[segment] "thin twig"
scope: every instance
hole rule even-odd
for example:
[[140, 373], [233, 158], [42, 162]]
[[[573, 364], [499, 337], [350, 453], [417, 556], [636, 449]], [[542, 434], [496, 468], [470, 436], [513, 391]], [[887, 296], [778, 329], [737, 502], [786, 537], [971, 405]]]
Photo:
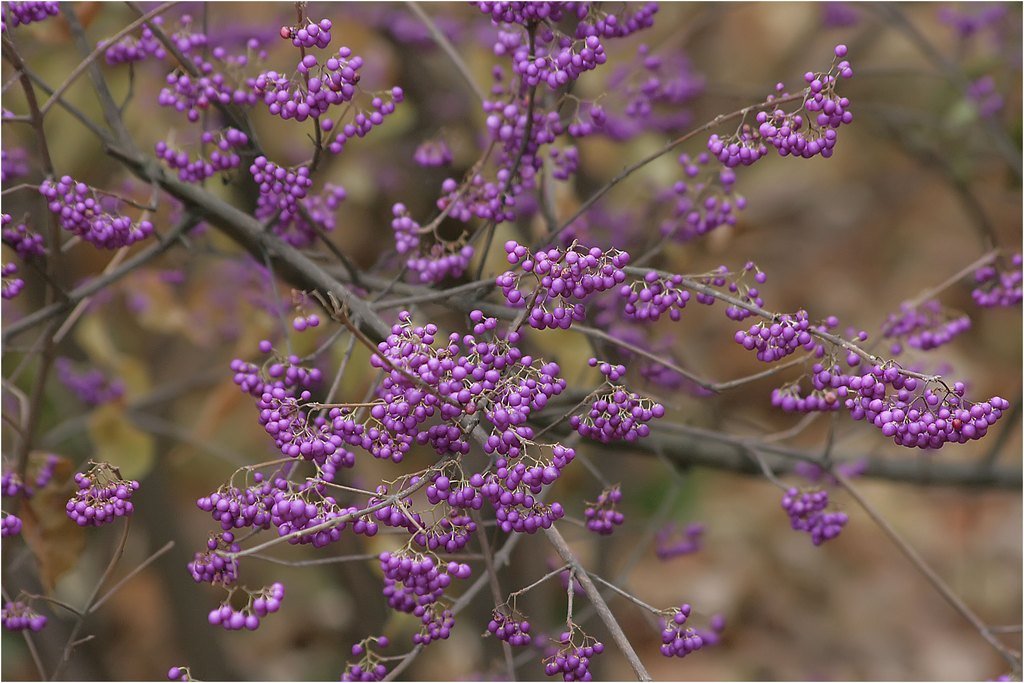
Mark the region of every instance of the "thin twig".
[[614, 641], [628, 661], [638, 680], [645, 681], [653, 680], [643, 665], [622, 629], [588, 574], [579, 562], [555, 526], [544, 530], [547, 537], [563, 560], [572, 567], [586, 595], [595, 608], [601, 620], [608, 629]]
[[861, 494], [845, 475], [833, 467], [831, 474], [882, 530], [915, 567], [956, 611], [967, 620], [989, 645], [993, 647], [1011, 666], [1015, 674], [1019, 674], [1021, 670], [1021, 657], [1013, 653], [995, 637], [981, 619], [955, 594], [949, 586], [899, 534]]
[[486, 97], [483, 91], [474, 80], [468, 66], [448, 39], [432, 19], [420, 6], [418, 2], [410, 1], [405, 4], [414, 15], [422, 21], [434, 40], [448, 56], [467, 85], [476, 98], [481, 102], [485, 101]]
[[120, 580], [100, 598], [95, 602], [89, 610], [90, 614], [95, 612], [124, 585], [160, 557], [170, 551], [175, 545], [175, 541], [170, 541], [152, 554]]
[[79, 634], [85, 622], [85, 618], [92, 612], [93, 606], [102, 587], [110, 577], [124, 552], [129, 535], [131, 524], [131, 517], [125, 517], [122, 533], [114, 552], [104, 572], [82, 610], [68, 638], [62, 654], [49, 680], [57, 680], [69, 662]]

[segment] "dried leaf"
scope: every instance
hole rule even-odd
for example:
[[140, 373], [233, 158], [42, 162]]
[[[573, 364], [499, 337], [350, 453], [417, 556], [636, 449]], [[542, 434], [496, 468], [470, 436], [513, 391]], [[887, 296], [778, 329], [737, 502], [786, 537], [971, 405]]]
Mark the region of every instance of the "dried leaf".
[[127, 417], [123, 406], [116, 404], [107, 404], [97, 408], [90, 417], [88, 431], [95, 448], [93, 460], [107, 462], [118, 467], [125, 478], [138, 480], [144, 477], [152, 468], [155, 457], [155, 446], [151, 436], [132, 425]]
[[72, 467], [65, 458], [56, 468], [54, 478], [49, 485], [40, 490], [22, 506], [20, 513], [23, 523], [22, 535], [37, 561], [40, 579], [47, 591], [52, 590], [59, 578], [76, 565], [85, 545], [85, 531], [67, 517], [65, 507], [74, 487], [71, 478]]

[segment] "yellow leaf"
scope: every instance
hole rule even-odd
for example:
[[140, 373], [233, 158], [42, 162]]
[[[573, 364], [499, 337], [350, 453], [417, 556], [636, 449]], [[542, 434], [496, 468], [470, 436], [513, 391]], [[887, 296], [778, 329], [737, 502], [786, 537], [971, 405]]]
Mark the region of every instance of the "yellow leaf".
[[97, 408], [90, 416], [88, 430], [95, 449], [92, 459], [98, 462], [107, 462], [118, 467], [125, 478], [138, 480], [144, 477], [151, 469], [155, 458], [155, 447], [151, 436], [132, 425], [126, 415], [123, 406], [116, 404], [107, 404]]

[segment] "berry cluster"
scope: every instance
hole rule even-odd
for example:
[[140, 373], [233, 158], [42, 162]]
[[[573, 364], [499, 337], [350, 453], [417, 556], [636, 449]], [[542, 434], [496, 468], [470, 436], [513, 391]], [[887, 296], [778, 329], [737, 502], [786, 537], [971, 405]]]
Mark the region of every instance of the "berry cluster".
[[[264, 393], [274, 390], [281, 390], [285, 396], [294, 396], [302, 391], [315, 385], [322, 380], [322, 372], [316, 368], [307, 368], [299, 365], [300, 357], [292, 355], [287, 357], [271, 357], [261, 368], [240, 359], [234, 359], [229, 366], [235, 374], [233, 380], [243, 391], [256, 398], [262, 397]], [[258, 346], [260, 352], [266, 354], [271, 353], [273, 349], [270, 340], [262, 340]]]
[[291, 171], [270, 161], [265, 156], [259, 156], [254, 161], [249, 170], [259, 188], [260, 196], [257, 202], [256, 214], [258, 218], [268, 218], [276, 214], [281, 221], [289, 221], [299, 214], [299, 200], [305, 198], [313, 183], [308, 167], [303, 166]]
[[117, 469], [106, 463], [95, 463], [87, 473], [75, 473], [75, 481], [79, 489], [66, 505], [66, 515], [79, 526], [99, 526], [113, 522], [116, 518], [131, 515], [134, 510], [131, 497], [139, 487], [139, 482], [122, 479]]
[[20, 257], [24, 259], [34, 256], [44, 256], [48, 251], [44, 245], [44, 239], [41, 234], [30, 231], [25, 224], [20, 224], [14, 227], [9, 227], [14, 219], [8, 214], [2, 214], [2, 234], [3, 242], [15, 250]]
[[236, 129], [228, 127], [221, 131], [206, 131], [202, 133], [201, 141], [204, 145], [211, 144], [215, 146], [208, 159], [200, 156], [192, 160], [185, 151], [174, 149], [164, 141], [157, 142], [155, 146], [156, 155], [164, 161], [170, 168], [178, 170], [178, 178], [184, 182], [200, 182], [216, 173], [238, 168], [241, 162], [241, 158], [236, 150], [243, 148], [248, 145], [249, 140], [246, 134]]
[[683, 54], [655, 55], [645, 43], [638, 47], [636, 60], [617, 68], [608, 79], [608, 91], [622, 94], [616, 101], [625, 103], [620, 108], [611, 103], [608, 109], [592, 104], [585, 108], [591, 122], [579, 121], [569, 127], [570, 134], [577, 137], [600, 132], [615, 140], [627, 140], [648, 131], [670, 133], [683, 129], [692, 122], [692, 113], [685, 106], [705, 91], [705, 79], [695, 72], [689, 59]]
[[684, 604], [670, 611], [661, 620], [661, 637], [662, 643], [659, 649], [661, 654], [666, 657], [683, 657], [702, 648], [704, 644], [702, 637], [693, 629], [685, 626], [691, 612], [690, 604]]
[[735, 171], [730, 168], [708, 168], [711, 157], [706, 153], [700, 153], [695, 159], [684, 153], [679, 158], [679, 162], [683, 167], [685, 179], [676, 182], [670, 190], [676, 197], [672, 211], [672, 217], [662, 223], [660, 229], [662, 234], [683, 242], [689, 241], [723, 225], [735, 225], [737, 220], [736, 212], [746, 208], [746, 198], [735, 194], [733, 189], [736, 179]]
[[41, 631], [46, 625], [48, 618], [36, 612], [31, 606], [19, 601], [14, 602], [6, 602], [0, 614], [0, 620], [4, 628], [13, 631], [29, 630], [35, 632]]
[[15, 276], [18, 271], [17, 265], [13, 263], [3, 263], [0, 267], [0, 295], [4, 299], [13, 299], [21, 292], [24, 287], [25, 283], [23, 279]]
[[566, 249], [554, 248], [531, 254], [527, 248], [513, 240], [504, 244], [508, 262], [533, 275], [536, 283], [532, 293], [525, 293], [519, 289], [522, 275], [507, 271], [495, 279], [509, 305], [516, 307], [531, 306], [527, 321], [535, 329], [557, 328], [568, 329], [574, 320], [579, 322], [585, 318], [584, 301], [591, 295], [620, 285], [627, 279], [623, 269], [629, 262], [629, 254], [613, 249], [604, 251], [597, 247], [587, 248], [574, 243]]
[[255, 592], [242, 588], [248, 598], [245, 606], [237, 610], [230, 605], [230, 598], [208, 614], [208, 622], [212, 625], [219, 625], [228, 630], [256, 630], [260, 624], [260, 619], [279, 610], [285, 592], [284, 585], [280, 583], [276, 583]]
[[970, 11], [954, 6], [942, 6], [937, 13], [938, 19], [943, 23], [953, 28], [961, 39], [967, 39], [990, 27], [997, 26], [1004, 21], [1007, 11], [1007, 7], [998, 3], [980, 4], [980, 9], [974, 9]]
[[[744, 303], [759, 307], [763, 306], [764, 302], [757, 287], [751, 286], [744, 281], [747, 273], [753, 272], [755, 283], [760, 284], [766, 282], [767, 278], [766, 274], [758, 269], [753, 262], [747, 262], [742, 270], [737, 274], [730, 273], [729, 269], [724, 265], [720, 266], [709, 274], [703, 277], [697, 278], [700, 283], [708, 286], [726, 290]], [[738, 305], [730, 304], [726, 309], [725, 313], [728, 318], [735, 321], [741, 321], [753, 315], [751, 311]], [[704, 305], [712, 305], [717, 301], [716, 297], [697, 290], [694, 297], [697, 302]]]
[[280, 27], [280, 35], [282, 39], [291, 39], [293, 46], [307, 49], [316, 48], [326, 48], [331, 41], [331, 34], [332, 22], [328, 19], [323, 19], [318, 22], [309, 21], [304, 27], [284, 26]]
[[370, 643], [375, 643], [382, 648], [386, 648], [391, 643], [385, 635], [374, 637], [372, 636], [352, 646], [351, 650], [352, 655], [361, 658], [356, 664], [348, 663], [341, 677], [341, 681], [382, 681], [387, 673], [387, 668], [381, 661], [381, 657], [369, 648]]
[[[477, 524], [470, 517], [455, 510], [450, 510], [447, 516], [443, 517], [433, 525], [423, 531], [417, 531], [412, 538], [413, 542], [431, 551], [439, 549], [448, 553], [456, 553], [465, 548], [471, 536], [477, 529]], [[478, 496], [477, 500], [482, 502], [482, 498]]]
[[29, 173], [29, 167], [27, 161], [27, 154], [25, 149], [20, 147], [15, 147], [8, 149], [0, 149], [0, 182], [6, 183], [10, 180], [25, 176]]
[[530, 644], [532, 639], [530, 635], [531, 625], [529, 621], [521, 615], [516, 619], [517, 614], [509, 614], [505, 608], [494, 608], [491, 618], [487, 625], [487, 631], [500, 640], [508, 643], [513, 646], [525, 646]]
[[27, 485], [17, 473], [12, 471], [4, 472], [0, 480], [0, 496], [7, 498], [13, 498], [18, 495], [27, 498], [32, 498], [40, 489], [45, 487], [53, 478], [53, 474], [60, 459], [51, 453], [46, 455], [41, 464], [35, 457], [30, 462], [30, 467], [35, 463], [37, 470], [32, 485]]
[[945, 309], [938, 300], [932, 299], [916, 305], [907, 303], [901, 304], [899, 313], [890, 313], [882, 327], [882, 337], [894, 340], [891, 349], [893, 355], [900, 354], [903, 348], [901, 341], [905, 339], [907, 345], [922, 350], [930, 350], [946, 344], [958, 335], [971, 328], [970, 318], [965, 314], [954, 314]]
[[705, 530], [704, 524], [696, 522], [688, 524], [680, 530], [673, 524], [660, 528], [655, 537], [655, 547], [657, 557], [662, 560], [667, 560], [674, 557], [695, 553], [700, 549], [700, 540]]
[[22, 527], [22, 520], [15, 515], [5, 512], [3, 514], [2, 520], [0, 520], [0, 534], [3, 537], [18, 535], [21, 531]]
[[947, 442], [961, 443], [982, 438], [1009, 406], [1009, 402], [997, 396], [983, 402], [973, 403], [963, 398], [965, 386], [958, 382], [950, 389], [943, 384], [937, 389], [912, 377], [907, 377], [895, 367], [874, 366], [867, 374], [853, 377], [849, 382], [850, 397], [844, 402], [854, 420], [868, 420], [898, 445], [930, 449], [940, 448]]
[[[159, 94], [157, 102], [162, 106], [169, 107], [186, 115], [188, 121], [194, 123], [200, 120], [201, 112], [207, 110], [212, 105], [230, 105], [251, 106], [258, 100], [254, 88], [254, 79], [231, 75], [249, 64], [249, 55], [230, 55], [222, 48], [217, 47], [210, 54], [219, 64], [205, 60], [198, 52], [189, 56], [200, 72], [199, 76], [193, 76], [179, 68], [167, 74], [164, 87]], [[187, 34], [180, 37], [176, 35], [175, 39], [180, 45], [183, 41], [192, 49], [205, 44], [205, 37], [200, 34]], [[253, 39], [247, 43], [247, 50], [251, 51], [258, 48], [258, 42]], [[258, 59], [265, 59], [266, 53], [261, 50], [258, 54]]]
[[624, 514], [616, 508], [623, 496], [618, 484], [602, 491], [597, 500], [592, 503], [588, 503], [585, 511], [586, 529], [601, 535], [610, 535], [616, 527], [622, 524], [625, 518]]
[[5, 33], [9, 24], [11, 28], [44, 20], [59, 13], [59, 3], [51, 0], [41, 1], [28, 0], [24, 1], [14, 1], [4, 2], [0, 10], [2, 18], [2, 29]]
[[583, 633], [573, 624], [570, 631], [562, 633], [555, 643], [560, 646], [556, 653], [544, 659], [545, 674], [549, 676], [562, 675], [564, 681], [589, 681], [593, 679], [589, 669], [591, 658], [602, 653], [604, 649], [604, 644], [584, 634], [578, 639], [577, 635]]
[[356, 113], [351, 122], [336, 127], [333, 122], [325, 120], [320, 123], [327, 130], [336, 130], [335, 139], [330, 142], [328, 149], [335, 154], [340, 153], [348, 140], [354, 137], [363, 138], [374, 128], [384, 123], [385, 118], [394, 113], [398, 104], [404, 101], [404, 92], [401, 87], [395, 86], [372, 95], [370, 101], [370, 112], [361, 111]]
[[756, 350], [756, 357], [763, 362], [773, 362], [786, 357], [801, 348], [812, 352], [817, 346], [810, 332], [812, 328], [807, 312], [802, 310], [793, 315], [783, 314], [774, 322], [760, 322], [745, 330], [736, 331], [734, 340], [748, 350]]
[[293, 319], [292, 326], [295, 331], [302, 332], [308, 329], [319, 327], [320, 319], [318, 315], [314, 313], [315, 314], [301, 315], [297, 316]]
[[987, 307], [1005, 307], [1009, 308], [1019, 306], [1022, 300], [1022, 266], [1024, 259], [1021, 254], [1015, 254], [1011, 260], [1011, 264], [1009, 268], [1000, 269], [993, 266], [985, 266], [977, 270], [974, 275], [976, 287], [972, 292], [972, 298], [978, 306]]
[[447, 166], [451, 164], [453, 160], [452, 152], [446, 142], [442, 139], [435, 139], [426, 141], [419, 145], [414, 152], [414, 161], [419, 165], [425, 167], [438, 167]]
[[40, 192], [48, 201], [48, 209], [56, 215], [60, 226], [100, 248], [113, 249], [124, 247], [144, 239], [153, 233], [154, 225], [145, 219], [136, 224], [127, 216], [110, 214], [103, 207], [94, 190], [84, 183], [76, 181], [69, 176], [63, 176], [59, 181], [45, 180], [40, 187]]
[[589, 411], [583, 416], [572, 416], [569, 420], [570, 426], [582, 435], [606, 443], [618, 440], [633, 442], [650, 434], [649, 420], [662, 418], [666, 412], [662, 405], [619, 386], [612, 386], [606, 393], [599, 395], [591, 405]]
[[812, 543], [817, 546], [838, 536], [848, 520], [848, 516], [841, 512], [825, 512], [829, 505], [829, 496], [827, 491], [819, 489], [800, 492], [797, 488], [789, 488], [782, 497], [781, 505], [790, 517], [791, 525], [794, 530], [806, 531], [811, 535]]
[[441, 239], [424, 249], [421, 244], [422, 227], [409, 214], [404, 204], [396, 203], [392, 209], [393, 217], [391, 225], [394, 232], [396, 251], [400, 254], [407, 254], [406, 267], [417, 275], [417, 279], [422, 283], [437, 283], [448, 277], [459, 277], [465, 272], [475, 251], [473, 246]]
[[[127, 35], [115, 43], [109, 45], [104, 52], [105, 61], [110, 65], [141, 62], [151, 57], [161, 61], [167, 57], [167, 52], [165, 47], [154, 34], [149, 24], [143, 24], [139, 37]], [[163, 28], [163, 17], [157, 16], [151, 20], [154, 25]], [[100, 41], [98, 48], [107, 45], [107, 41]]]
[[194, 560], [186, 565], [196, 583], [202, 582], [227, 586], [234, 584], [238, 577], [238, 560], [222, 557], [217, 551], [238, 552], [240, 548], [232, 532], [225, 531], [220, 534], [211, 535], [207, 545], [207, 550], [201, 553], [195, 553]]
[[683, 276], [676, 274], [664, 276], [658, 272], [653, 270], [646, 273], [644, 278], [622, 285], [619, 290], [620, 297], [624, 299], [623, 312], [627, 318], [644, 322], [652, 322], [657, 320], [665, 313], [674, 321], [680, 320], [682, 312], [690, 298], [690, 293], [681, 287]]
[[[796, 156], [807, 158], [819, 155], [826, 158], [831, 156], [837, 140], [837, 128], [852, 122], [853, 116], [849, 109], [849, 100], [836, 92], [839, 78], [852, 79], [853, 73], [848, 61], [843, 60], [833, 64], [827, 73], [808, 72], [803, 76], [808, 88], [800, 107], [791, 113], [779, 107], [758, 113], [756, 117], [757, 129], [744, 125], [733, 137], [724, 139], [716, 134], [709, 138], [707, 146], [712, 155], [728, 167], [753, 164], [768, 153], [768, 145], [774, 147], [780, 156]], [[834, 50], [835, 58], [840, 59], [848, 53], [845, 45], [837, 45]], [[790, 97], [781, 83], [775, 87], [779, 95], [768, 100]]]
[[1003, 109], [1005, 102], [1003, 95], [997, 91], [995, 82], [991, 75], [985, 75], [969, 83], [965, 92], [968, 99], [977, 109], [979, 118], [993, 118]]
[[364, 64], [361, 56], [353, 56], [350, 47], [340, 47], [336, 56], [331, 56], [321, 64], [315, 55], [305, 55], [296, 66], [301, 78], [296, 78], [274, 71], [263, 72], [254, 80], [254, 92], [262, 98], [271, 114], [286, 120], [293, 119], [300, 122], [310, 118], [318, 119], [333, 105], [349, 102], [358, 94], [356, 87], [360, 80], [359, 70]]
[[99, 368], [92, 368], [83, 372], [78, 372], [70, 358], [60, 357], [55, 361], [55, 368], [57, 376], [60, 382], [84, 403], [94, 406], [117, 400], [124, 394], [125, 387], [123, 382], [119, 379], [109, 379]]

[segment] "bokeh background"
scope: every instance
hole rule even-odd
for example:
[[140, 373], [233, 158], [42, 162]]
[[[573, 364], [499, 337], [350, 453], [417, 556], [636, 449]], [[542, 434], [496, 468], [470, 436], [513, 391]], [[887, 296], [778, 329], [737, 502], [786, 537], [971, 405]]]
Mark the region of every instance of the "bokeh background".
[[[768, 309], [838, 315], [845, 326], [874, 331], [900, 303], [939, 283], [985, 253], [978, 211], [1008, 254], [1021, 247], [1021, 10], [1019, 4], [664, 3], [651, 30], [608, 44], [609, 64], [579, 80], [579, 97], [615, 99], [615, 67], [634, 62], [641, 42], [658, 55], [685, 55], [704, 88], [684, 106], [691, 116], [678, 132], [762, 99], [779, 80], [796, 89], [805, 71], [826, 68], [836, 43], [846, 43], [856, 76], [842, 87], [856, 115], [830, 160], [767, 159], [738, 171], [737, 191], [749, 202], [737, 224], [690, 243], [668, 245], [659, 265], [679, 273], [754, 260], [770, 277], [763, 289]], [[92, 639], [79, 647], [66, 675], [81, 680], [159, 680], [173, 664], [188, 664], [198, 679], [337, 680], [352, 644], [370, 633], [388, 633], [403, 652], [415, 622], [386, 610], [374, 562], [297, 567], [250, 559], [242, 568], [247, 586], [283, 581], [288, 587], [283, 609], [254, 632], [226, 632], [205, 622], [222, 593], [192, 581], [184, 566], [205, 543], [212, 521], [194, 505], [241, 466], [274, 458], [250, 400], [231, 383], [230, 359], [255, 358], [258, 339], [280, 339], [279, 321], [264, 308], [276, 296], [262, 271], [212, 229], [98, 296], [60, 345], [60, 354], [124, 380], [124, 398], [91, 410], [50, 377], [38, 449], [61, 455], [64, 487], [32, 502], [46, 535], [34, 545], [4, 539], [4, 589], [42, 591], [75, 605], [83, 604], [106, 565], [120, 529], [77, 530], [62, 519], [71, 471], [88, 458], [112, 460], [143, 482], [120, 576], [169, 540], [174, 549], [123, 587], [85, 626]], [[598, 539], [567, 522], [563, 531], [588, 566], [657, 606], [690, 602], [703, 617], [720, 612], [729, 623], [721, 645], [680, 661], [658, 656], [658, 633], [641, 611], [617, 598], [610, 603], [657, 680], [983, 680], [1005, 673], [1008, 667], [919, 574], [847, 495], [833, 494], [852, 519], [840, 538], [820, 548], [789, 528], [777, 488], [760, 478], [701, 468], [675, 472], [653, 457], [589, 445], [583, 451], [609, 481], [622, 482], [627, 522], [612, 537]], [[334, 46], [348, 45], [366, 60], [362, 85], [370, 89], [401, 85], [409, 97], [388, 124], [329, 161], [318, 182], [341, 183], [349, 193], [330, 238], [365, 268], [391, 248], [390, 206], [400, 200], [425, 219], [449, 170], [418, 168], [412, 154], [423, 141], [443, 135], [453, 150], [456, 175], [479, 158], [483, 115], [446, 57], [404, 4], [308, 4], [308, 16], [334, 21]], [[860, 489], [982, 619], [999, 627], [1022, 622], [1020, 490], [918, 486], [865, 479]], [[965, 281], [940, 295], [946, 306], [971, 312], [973, 328], [939, 351], [909, 357], [923, 369], [968, 379], [972, 395], [1021, 401], [1021, 310], [976, 309]], [[730, 341], [736, 326], [715, 309], [700, 309], [650, 333], [706, 378], [726, 379], [756, 372], [758, 362]], [[767, 403], [774, 377], [713, 398], [658, 392], [678, 421], [746, 436], [778, 432], [797, 423]], [[445, 642], [432, 645], [404, 675], [413, 679], [501, 679], [498, 643], [481, 637], [491, 605], [485, 590]], [[994, 441], [1009, 432], [994, 456], [999, 464], [1019, 466], [1021, 422], [1007, 419], [982, 442], [925, 454], [898, 448], [860, 422], [836, 421], [835, 450], [840, 454], [970, 463], [987, 457]], [[146, 63], [134, 71], [102, 65], [116, 98], [132, 95], [124, 119], [141, 148], [187, 131], [179, 114], [155, 106], [166, 66]], [[70, 117], [54, 114], [46, 132], [59, 171], [146, 201], [147, 194]], [[268, 68], [286, 69], [295, 51], [275, 35], [295, 14], [291, 3], [183, 4], [167, 16], [188, 12], [215, 31], [259, 36], [269, 45]], [[563, 218], [624, 165], [662, 146], [668, 135], [650, 133], [622, 142], [583, 140], [579, 178], [558, 189], [557, 210]], [[494, 30], [484, 15], [464, 4], [432, 3], [424, 7], [455, 44], [480, 84], [489, 84]], [[18, 29], [13, 38], [28, 64], [51, 85], [62, 81], [80, 59], [60, 18]], [[667, 155], [612, 191], [600, 208], [607, 212], [657, 213], [656, 195], [680, 176], [674, 155]], [[705, 523], [701, 551], [666, 561], [657, 559], [648, 533], [663, 523]], [[549, 571], [550, 546], [542, 537], [524, 539], [500, 582], [508, 593]], [[255, 123], [271, 156], [295, 164], [308, 156], [305, 134], [259, 110]], [[575, 337], [551, 332], [529, 338], [571, 378], [582, 377], [589, 348]], [[74, 5], [93, 43], [112, 35], [137, 16], [122, 3]], [[554, 580], [519, 602], [538, 628], [554, 628], [564, 617], [564, 589]], [[557, 496], [576, 518], [602, 487], [582, 466], [559, 481]], [[290, 546], [273, 554], [288, 561], [391, 549], [396, 539], [383, 535], [318, 551]], [[30, 679], [36, 675], [20, 634], [3, 633], [3, 678]], [[72, 625], [69, 614], [43, 607], [51, 623], [36, 639], [45, 661], [54, 662]], [[375, 378], [360, 347], [346, 373], [341, 395], [358, 402]], [[66, 257], [68, 283], [100, 272], [109, 256], [80, 246]], [[21, 299], [3, 306], [4, 319], [13, 321], [42, 302], [43, 284], [30, 273]], [[987, 75], [1004, 102], [991, 113], [960, 87]], [[630, 679], [625, 659], [612, 647], [594, 663], [596, 679]], [[363, 457], [353, 475], [367, 487], [397, 471]], [[820, 420], [788, 442], [809, 449], [823, 448], [829, 420]], [[69, 99], [98, 120], [99, 108], [84, 77], [68, 92]], [[32, 339], [28, 334], [4, 349], [4, 376], [8, 378]], [[33, 148], [26, 128], [5, 124], [2, 146]], [[498, 230], [497, 245], [517, 234], [541, 234], [538, 220]], [[4, 197], [5, 214], [38, 210], [34, 197]], [[298, 353], [311, 351], [333, 330], [293, 338]], [[24, 102], [16, 86], [3, 93], [3, 108], [24, 114]], [[543, 678], [538, 650], [519, 670], [523, 679]], [[446, 330], [460, 327], [460, 317], [425, 307]], [[321, 360], [330, 376], [345, 351], [340, 344]], [[651, 222], [620, 229], [640, 240], [657, 228]], [[610, 644], [602, 625], [592, 619], [586, 629]], [[698, 136], [681, 151], [701, 152], [705, 138]], [[167, 227], [174, 211], [167, 201], [158, 216]], [[1002, 18], [969, 28], [987, 10]], [[1020, 632], [999, 636], [1019, 650]], [[13, 440], [4, 427], [5, 466]], [[214, 190], [240, 202], [231, 186]]]

